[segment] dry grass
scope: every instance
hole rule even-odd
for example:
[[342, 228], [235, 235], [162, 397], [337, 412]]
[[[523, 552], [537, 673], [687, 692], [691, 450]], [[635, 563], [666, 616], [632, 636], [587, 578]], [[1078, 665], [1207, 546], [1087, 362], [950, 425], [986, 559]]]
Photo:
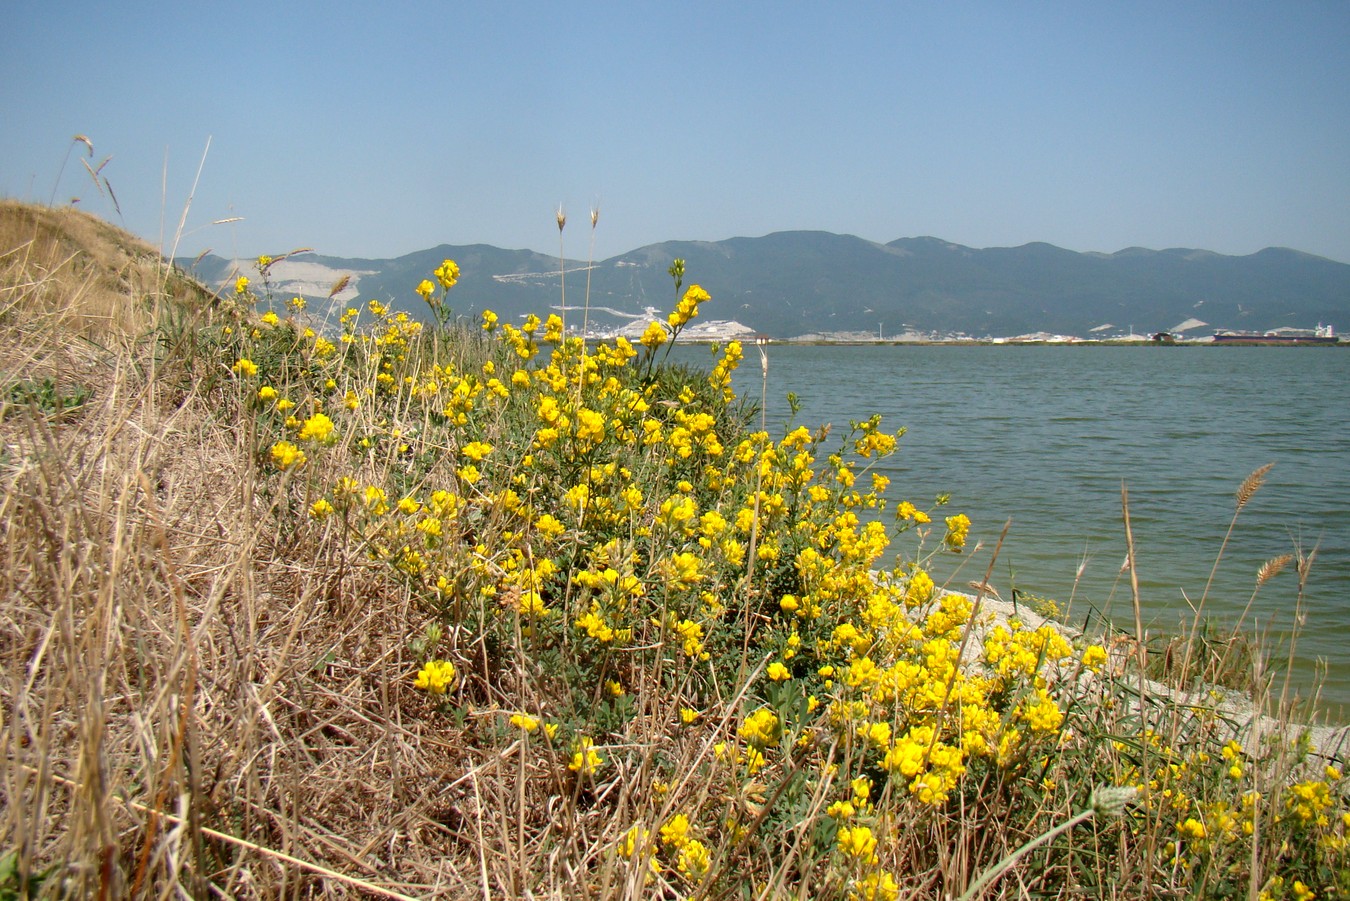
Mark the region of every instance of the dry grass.
[[[274, 511], [252, 494], [254, 456], [247, 431], [222, 427], [218, 402], [169, 382], [156, 359], [169, 307], [161, 301], [187, 284], [150, 259], [150, 251], [85, 214], [6, 204], [0, 211], [4, 276], [0, 356], [9, 375], [40, 373], [95, 389], [75, 421], [57, 422], [16, 409], [0, 426], [6, 448], [0, 479], [0, 678], [3, 772], [0, 853], [16, 850], [21, 880], [42, 873], [45, 891], [84, 898], [155, 894], [177, 884], [193, 896], [361, 896], [371, 890], [355, 886], [393, 881], [396, 890], [420, 896], [437, 884], [464, 884], [448, 846], [472, 846], [474, 838], [448, 826], [457, 795], [449, 786], [465, 763], [444, 724], [425, 721], [431, 707], [404, 680], [409, 625], [419, 621], [408, 597], [358, 559], [341, 560], [269, 527]], [[213, 316], [210, 296], [199, 288], [190, 327], [204, 327]], [[339, 867], [341, 878], [322, 876], [322, 865], [293, 865], [284, 856]]]
[[100, 343], [112, 337], [143, 333], [155, 318], [158, 307], [167, 301], [186, 302], [194, 288], [188, 280], [168, 270], [157, 250], [91, 214], [72, 208], [49, 208], [0, 199], [0, 271], [6, 295], [0, 303], [0, 316], [38, 317], [44, 326], [62, 341], [79, 338]]

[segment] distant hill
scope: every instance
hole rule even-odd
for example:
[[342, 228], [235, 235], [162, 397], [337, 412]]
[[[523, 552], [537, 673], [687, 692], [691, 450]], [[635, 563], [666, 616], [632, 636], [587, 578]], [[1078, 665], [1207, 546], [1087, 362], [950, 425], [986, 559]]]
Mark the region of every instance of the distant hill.
[[[607, 330], [668, 310], [675, 297], [667, 269], [676, 256], [686, 259], [688, 282], [702, 283], [714, 297], [703, 316], [737, 321], [778, 339], [823, 332], [964, 334], [977, 337], [1014, 335], [1039, 331], [1085, 336], [1170, 330], [1192, 319], [1204, 322], [1192, 334], [1204, 334], [1216, 328], [1261, 330], [1285, 326], [1309, 328], [1322, 321], [1350, 331], [1350, 265], [1288, 249], [1269, 248], [1247, 256], [1227, 256], [1203, 250], [1130, 248], [1111, 254], [1074, 252], [1039, 242], [1012, 248], [975, 249], [929, 237], [903, 238], [884, 245], [852, 236], [813, 231], [794, 231], [714, 242], [665, 241], [596, 263], [590, 272], [591, 324]], [[389, 260], [348, 259], [306, 254], [289, 259], [274, 272], [278, 294], [327, 297], [327, 286], [315, 275], [353, 273], [352, 286], [339, 300], [380, 298], [419, 316], [425, 311], [413, 290], [445, 257], [456, 259], [463, 274], [450, 299], [457, 311], [475, 317], [489, 307], [507, 319], [556, 308], [561, 300], [558, 258], [483, 245], [441, 246]], [[201, 279], [221, 285], [236, 273], [257, 277], [250, 265], [207, 255], [194, 266]], [[586, 293], [586, 263], [567, 260], [566, 305], [580, 308]], [[304, 268], [304, 276], [288, 277], [285, 266]]]

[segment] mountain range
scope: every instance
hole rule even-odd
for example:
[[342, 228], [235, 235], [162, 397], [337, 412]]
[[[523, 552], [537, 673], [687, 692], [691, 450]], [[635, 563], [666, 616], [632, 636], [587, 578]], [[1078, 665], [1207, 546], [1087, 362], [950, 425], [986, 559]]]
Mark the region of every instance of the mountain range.
[[[331, 302], [344, 307], [357, 300], [380, 299], [423, 319], [427, 309], [413, 289], [445, 258], [455, 259], [463, 274], [448, 299], [455, 312], [475, 319], [490, 308], [506, 321], [558, 309], [565, 296], [569, 327], [576, 325], [589, 288], [589, 324], [592, 332], [631, 331], [670, 309], [676, 298], [668, 268], [675, 257], [686, 260], [685, 284], [700, 283], [714, 298], [702, 308], [700, 319], [735, 320], [745, 331], [782, 339], [808, 335], [1010, 336], [1034, 332], [1103, 337], [1139, 332], [1233, 329], [1311, 328], [1320, 322], [1350, 327], [1350, 265], [1285, 248], [1269, 248], [1241, 257], [1201, 250], [1128, 248], [1114, 253], [1076, 252], [1039, 242], [1008, 248], [975, 249], [930, 237], [904, 238], [886, 244], [821, 231], [789, 231], [713, 242], [667, 241], [593, 263], [564, 260], [538, 253], [479, 245], [443, 245], [392, 259], [337, 258], [308, 252], [275, 263], [269, 275], [277, 304], [297, 293], [324, 303], [336, 278], [349, 275], [348, 287]], [[254, 263], [207, 255], [189, 264], [205, 282], [224, 285], [240, 273], [258, 279]]]

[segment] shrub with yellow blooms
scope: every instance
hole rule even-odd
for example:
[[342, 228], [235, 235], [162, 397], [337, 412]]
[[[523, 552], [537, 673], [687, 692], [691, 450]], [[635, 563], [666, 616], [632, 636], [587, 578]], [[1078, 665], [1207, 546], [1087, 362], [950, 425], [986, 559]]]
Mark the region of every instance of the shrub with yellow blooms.
[[[1212, 718], [1181, 712], [1167, 737], [1119, 714], [1109, 739], [1099, 717], [1129, 706], [1128, 688], [1111, 677], [1106, 648], [1015, 619], [990, 625], [974, 599], [939, 587], [944, 572], [972, 553], [970, 518], [890, 496], [891, 478], [874, 469], [900, 447], [876, 415], [835, 436], [792, 423], [776, 435], [760, 427], [732, 384], [744, 354], [739, 342], [713, 348], [706, 370], [657, 360], [712, 297], [698, 284], [683, 288], [684, 261], [673, 266], [675, 309], [646, 326], [635, 346], [623, 337], [590, 345], [565, 331], [560, 316], [508, 324], [486, 310], [477, 329], [456, 323], [446, 301], [461, 272], [449, 259], [414, 288], [434, 314], [432, 329], [380, 302], [348, 308], [332, 341], [286, 319], [269, 332], [240, 329], [222, 338], [224, 380], [249, 403], [278, 507], [332, 553], [356, 553], [436, 621], [443, 646], [408, 681], [439, 700], [477, 741], [529, 742], [518, 763], [539, 805], [610, 804], [612, 865], [685, 890], [729, 895], [740, 871], [796, 880], [816, 897], [893, 899], [904, 893], [949, 893], [1060, 817], [1067, 821], [1099, 781], [1142, 788], [1137, 814], [1106, 825], [1089, 855], [1051, 845], [1046, 867], [1021, 874], [1031, 893], [1107, 892], [1127, 857], [1137, 886], [1170, 871], [1180, 883], [1227, 893], [1247, 875], [1253, 834], [1286, 881], [1271, 897], [1292, 897], [1296, 884], [1327, 897], [1346, 889], [1347, 785], [1338, 772], [1277, 785], [1253, 780], [1276, 749], [1241, 750]], [[1003, 830], [1006, 840], [967, 843], [959, 866], [931, 843], [960, 822]], [[1274, 847], [1269, 828], [1306, 853], [1299, 857]], [[1147, 840], [1166, 854], [1142, 861], [1134, 848]], [[921, 873], [949, 872], [941, 892]], [[766, 862], [794, 860], [790, 875]]]

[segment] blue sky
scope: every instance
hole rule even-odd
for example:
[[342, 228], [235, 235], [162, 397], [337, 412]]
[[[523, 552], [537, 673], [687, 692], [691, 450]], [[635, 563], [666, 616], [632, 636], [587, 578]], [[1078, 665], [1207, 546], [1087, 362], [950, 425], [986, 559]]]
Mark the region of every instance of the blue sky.
[[[590, 244], [589, 209], [598, 203], [597, 259], [666, 239], [713, 240], [791, 229], [822, 229], [882, 241], [927, 234], [979, 248], [1045, 241], [1078, 251], [1189, 246], [1242, 255], [1276, 244], [1350, 262], [1350, 3], [1288, 2], [612, 3], [50, 3], [0, 1], [0, 195], [44, 202], [79, 196], [83, 207], [119, 220], [74, 158], [61, 170], [73, 134], [88, 135], [120, 202], [125, 227], [168, 248], [189, 195], [193, 199], [178, 251], [250, 256], [308, 246], [335, 256], [391, 257], [447, 242], [558, 251], [554, 211], [561, 202], [568, 216], [565, 253], [585, 259]], [[210, 138], [195, 195], [191, 186]]]

